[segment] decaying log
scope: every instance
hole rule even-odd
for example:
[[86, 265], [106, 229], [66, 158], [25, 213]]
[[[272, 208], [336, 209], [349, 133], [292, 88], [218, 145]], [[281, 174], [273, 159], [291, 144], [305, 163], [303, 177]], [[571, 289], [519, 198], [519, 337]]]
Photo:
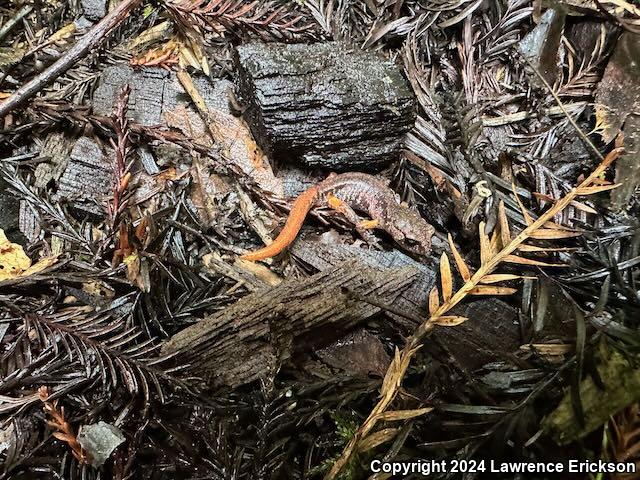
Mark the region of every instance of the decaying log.
[[111, 184], [113, 176], [112, 165], [112, 159], [106, 156], [98, 143], [87, 137], [81, 137], [76, 142], [71, 152], [66, 168], [60, 178], [58, 188], [52, 199], [57, 202], [68, 202], [75, 211], [82, 215], [90, 214], [96, 216], [103, 216], [106, 212], [106, 201], [111, 191]]
[[394, 64], [384, 61], [374, 53], [349, 48], [341, 43], [291, 44], [267, 44], [255, 42], [239, 46], [235, 53], [241, 98], [248, 105], [245, 115], [259, 144], [265, 149], [271, 158], [298, 160], [309, 166], [320, 166], [336, 170], [376, 169], [396, 159], [403, 142], [403, 134], [413, 126], [415, 116], [413, 95], [401, 72]]
[[[492, 298], [487, 298], [456, 306], [451, 313], [469, 318], [467, 322], [455, 327], [436, 328], [433, 335], [459, 365], [470, 371], [490, 362], [508, 359], [520, 346], [520, 331], [517, 321], [517, 311], [505, 302]], [[407, 317], [426, 319], [428, 295], [433, 285], [435, 274], [430, 266], [418, 262], [397, 250], [387, 251], [367, 250], [353, 246], [340, 244], [333, 245], [312, 241], [298, 240], [291, 249], [292, 254], [300, 260], [322, 271], [334, 267], [337, 263], [356, 258], [361, 262], [381, 268], [392, 269], [402, 267], [409, 267], [418, 271], [414, 281], [401, 292], [392, 307], [408, 316], [404, 317], [392, 313], [388, 313], [399, 325], [412, 332], [418, 324]], [[426, 349], [439, 348], [428, 341]]]
[[300, 351], [323, 347], [346, 333], [360, 322], [378, 313], [380, 308], [352, 299], [343, 289], [348, 289], [365, 296], [370, 296], [386, 303], [393, 303], [405, 288], [414, 282], [418, 272], [410, 267], [390, 270], [373, 268], [356, 261], [349, 261], [305, 279], [290, 279], [275, 287], [264, 289], [246, 296], [231, 306], [177, 333], [163, 347], [164, 353], [179, 352], [180, 360], [192, 365], [192, 372], [206, 378], [213, 384], [235, 387], [274, 373], [279, 363]]
[[[358, 261], [376, 268], [389, 270], [406, 267], [410, 267], [418, 272], [413, 282], [400, 292], [393, 305], [395, 309], [414, 317], [422, 317], [426, 314], [427, 296], [434, 282], [435, 276], [433, 269], [427, 265], [416, 261], [410, 257], [397, 250], [383, 251], [364, 249], [353, 245], [320, 243], [316, 241], [299, 240], [294, 243], [290, 250], [293, 256], [321, 271], [333, 268], [339, 264], [357, 259]], [[390, 314], [393, 318], [409, 332], [415, 328], [416, 322], [401, 316]]]

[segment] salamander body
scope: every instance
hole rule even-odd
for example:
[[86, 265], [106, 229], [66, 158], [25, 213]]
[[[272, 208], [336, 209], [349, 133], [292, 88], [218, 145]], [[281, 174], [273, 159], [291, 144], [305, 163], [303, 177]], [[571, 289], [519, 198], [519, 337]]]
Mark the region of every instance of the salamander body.
[[[254, 261], [265, 259], [276, 255], [288, 247], [295, 239], [303, 224], [307, 214], [314, 207], [325, 203], [341, 212], [355, 224], [359, 232], [365, 236], [368, 229], [379, 228], [386, 231], [398, 244], [415, 253], [425, 254], [430, 251], [434, 228], [415, 211], [400, 203], [398, 195], [385, 184], [372, 175], [361, 173], [345, 173], [337, 175], [331, 175], [321, 182], [302, 193], [294, 202], [284, 228], [273, 242], [264, 248], [242, 255], [242, 259]], [[356, 212], [366, 213], [372, 220], [363, 222]]]

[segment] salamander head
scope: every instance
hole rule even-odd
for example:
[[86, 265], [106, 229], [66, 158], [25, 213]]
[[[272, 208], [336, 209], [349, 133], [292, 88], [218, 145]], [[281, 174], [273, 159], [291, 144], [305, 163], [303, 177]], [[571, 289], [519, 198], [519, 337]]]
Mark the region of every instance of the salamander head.
[[416, 211], [404, 206], [397, 210], [397, 214], [386, 222], [384, 228], [392, 237], [395, 241], [408, 250], [414, 253], [422, 255], [429, 253], [431, 250], [431, 239], [435, 231], [434, 227], [427, 223]]

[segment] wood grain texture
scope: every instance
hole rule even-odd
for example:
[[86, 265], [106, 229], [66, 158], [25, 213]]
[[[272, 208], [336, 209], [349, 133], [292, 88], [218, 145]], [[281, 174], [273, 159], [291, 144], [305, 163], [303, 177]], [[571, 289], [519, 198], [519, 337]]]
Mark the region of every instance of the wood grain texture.
[[371, 267], [351, 260], [304, 279], [290, 279], [277, 286], [247, 295], [231, 306], [174, 335], [163, 347], [163, 353], [178, 352], [182, 362], [191, 364], [192, 373], [205, 377], [211, 384], [235, 387], [275, 373], [280, 363], [298, 351], [320, 348], [345, 334], [359, 323], [378, 313], [380, 308], [352, 299], [342, 289], [347, 289], [391, 304], [414, 281], [419, 271], [409, 267], [390, 270]]
[[270, 157], [288, 159], [311, 166], [320, 166], [339, 171], [365, 169], [373, 170], [396, 160], [403, 143], [403, 134], [414, 125], [414, 97], [406, 81], [396, 66], [373, 53], [349, 48], [341, 43], [331, 42], [311, 44], [267, 44], [253, 42], [238, 47], [234, 54], [242, 99], [247, 105], [246, 118], [259, 144], [266, 149]]

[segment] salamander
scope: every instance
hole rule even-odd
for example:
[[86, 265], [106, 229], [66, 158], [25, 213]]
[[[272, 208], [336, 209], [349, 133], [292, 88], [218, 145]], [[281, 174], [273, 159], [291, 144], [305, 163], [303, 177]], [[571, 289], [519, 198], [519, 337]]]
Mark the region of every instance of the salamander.
[[[369, 229], [378, 228], [384, 230], [402, 247], [417, 254], [427, 254], [431, 249], [431, 239], [435, 229], [415, 211], [400, 202], [399, 196], [384, 183], [370, 174], [355, 173], [332, 174], [324, 180], [302, 193], [294, 202], [284, 227], [275, 240], [265, 247], [241, 256], [245, 260], [256, 261], [272, 257], [286, 249], [295, 239], [300, 230], [309, 211], [315, 206], [326, 204], [344, 214], [348, 220], [355, 224], [357, 230], [367, 241], [373, 237]], [[366, 213], [372, 220], [364, 220], [356, 212]]]

